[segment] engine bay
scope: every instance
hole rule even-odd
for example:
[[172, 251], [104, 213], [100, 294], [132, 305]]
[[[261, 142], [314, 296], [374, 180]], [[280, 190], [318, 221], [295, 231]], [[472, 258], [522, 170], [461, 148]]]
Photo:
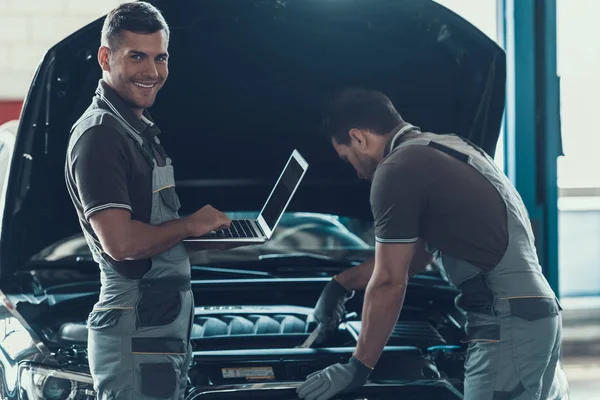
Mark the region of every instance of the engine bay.
[[[230, 385], [261, 384], [271, 384], [302, 381], [309, 374], [338, 362], [346, 362], [354, 351], [361, 328], [361, 322], [354, 313], [349, 314], [348, 319], [341, 324], [337, 332], [327, 343], [309, 348], [300, 347], [316, 326], [310, 317], [313, 308], [289, 305], [223, 305], [196, 307], [192, 338], [194, 357], [189, 373], [189, 379], [192, 387], [210, 391]], [[398, 321], [381, 358], [371, 376], [371, 381], [390, 382], [445, 382], [457, 386], [461, 385], [460, 372], [464, 360], [461, 346], [454, 344], [452, 337], [446, 336], [423, 314], [421, 319], [409, 319], [407, 314]], [[56, 337], [62, 344], [56, 354], [63, 354], [65, 364], [74, 365], [74, 355], [79, 354], [78, 364], [83, 364], [87, 334], [84, 321], [62, 323], [56, 333]]]
[[[346, 318], [339, 326], [337, 331], [327, 342], [307, 348], [300, 347], [318, 325], [311, 317], [315, 302], [328, 278], [299, 279], [263, 279], [218, 280], [197, 282], [193, 285], [196, 305], [191, 337], [194, 355], [189, 374], [190, 388], [197, 393], [216, 393], [224, 387], [250, 385], [256, 391], [256, 385], [283, 385], [304, 380], [307, 375], [338, 362], [346, 362], [352, 355], [361, 331], [362, 293], [357, 293], [347, 304]], [[380, 360], [369, 380], [378, 384], [402, 382], [403, 390], [409, 391], [407, 384], [448, 385], [454, 389], [461, 390], [465, 347], [460, 341], [463, 334], [461, 320], [454, 304], [456, 292], [437, 276], [424, 274], [413, 278], [409, 284], [403, 309]], [[85, 372], [87, 368], [87, 316], [98, 294], [87, 294], [71, 299], [60, 301], [41, 314], [36, 327], [42, 339], [63, 367]], [[279, 398], [285, 398], [285, 390], [278, 386]]]
[[[191, 333], [192, 344], [195, 351], [209, 351], [247, 349], [263, 349], [267, 343], [269, 349], [288, 349], [297, 347], [306, 340], [317, 325], [310, 317], [313, 308], [286, 305], [278, 306], [226, 305], [228, 306], [216, 306], [196, 307], [194, 322]], [[394, 346], [412, 346], [424, 351], [431, 347], [448, 345], [449, 341], [427, 320], [398, 320], [387, 345]], [[356, 345], [361, 329], [361, 322], [353, 314], [340, 325], [337, 332], [323, 347], [348, 347]], [[63, 342], [73, 344], [82, 344], [87, 342], [87, 329], [85, 321], [62, 323], [55, 336]]]

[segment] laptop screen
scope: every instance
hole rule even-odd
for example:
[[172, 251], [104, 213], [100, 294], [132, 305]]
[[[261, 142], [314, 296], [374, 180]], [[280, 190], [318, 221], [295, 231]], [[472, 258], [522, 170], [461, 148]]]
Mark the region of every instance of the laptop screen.
[[291, 157], [287, 165], [281, 175], [265, 205], [261, 213], [269, 229], [273, 230], [284, 210], [305, 170], [294, 157]]

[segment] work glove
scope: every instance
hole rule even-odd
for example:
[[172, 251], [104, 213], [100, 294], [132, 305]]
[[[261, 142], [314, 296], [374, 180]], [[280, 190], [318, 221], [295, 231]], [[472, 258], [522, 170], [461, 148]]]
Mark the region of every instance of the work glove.
[[312, 316], [317, 323], [321, 324], [321, 329], [315, 341], [316, 344], [321, 344], [337, 330], [339, 325], [346, 314], [345, 303], [353, 296], [354, 292], [346, 290], [336, 279], [332, 279], [326, 285], [321, 293], [316, 305]]
[[356, 358], [352, 356], [348, 363], [344, 364], [338, 363], [328, 367], [325, 369], [308, 375], [306, 381], [297, 388], [296, 393], [300, 399], [313, 400], [327, 400], [341, 393], [355, 390], [363, 386], [367, 381], [372, 370]]

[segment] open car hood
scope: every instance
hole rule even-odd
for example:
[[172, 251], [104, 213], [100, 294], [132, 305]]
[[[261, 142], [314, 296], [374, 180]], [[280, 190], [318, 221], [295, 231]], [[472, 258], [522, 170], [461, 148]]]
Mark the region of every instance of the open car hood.
[[[379, 89], [390, 96], [405, 120], [435, 133], [454, 132], [469, 139], [493, 156], [499, 135], [505, 97], [505, 56], [502, 49], [468, 22], [437, 3], [427, 0], [328, 1], [306, 0], [156, 0], [155, 4], [162, 10], [172, 30], [170, 45], [170, 76], [150, 112], [163, 131], [161, 139], [174, 162], [184, 214], [208, 203], [222, 210], [259, 210], [292, 149], [298, 149], [311, 166], [288, 210], [318, 212], [369, 219], [368, 183], [358, 182], [354, 171], [339, 161], [331, 146], [320, 136], [321, 106], [330, 93], [348, 85]], [[88, 106], [101, 74], [96, 58], [103, 18], [77, 31], [50, 49], [40, 63], [24, 104], [7, 191], [0, 245], [0, 279], [5, 287], [15, 269], [46, 246], [81, 231], [66, 190], [63, 171], [70, 126]]]

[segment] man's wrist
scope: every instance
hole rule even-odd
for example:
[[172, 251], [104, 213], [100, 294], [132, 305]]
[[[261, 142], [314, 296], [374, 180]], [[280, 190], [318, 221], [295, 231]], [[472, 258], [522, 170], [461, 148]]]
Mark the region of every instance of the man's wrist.
[[[355, 355], [354, 353], [350, 359], [350, 361], [354, 360], [355, 363], [360, 363], [361, 366], [367, 368], [372, 371], [376, 368], [371, 366], [370, 365], [363, 361]], [[357, 364], [355, 365], [359, 365], [359, 364]]]
[[181, 224], [181, 228], [185, 237], [186, 238], [192, 236], [193, 230], [193, 225], [192, 221], [190, 221], [189, 217], [186, 217], [176, 220]]
[[352, 356], [349, 361], [349, 364], [353, 367], [354, 371], [353, 378], [354, 383], [357, 383], [361, 385], [365, 384], [368, 380], [369, 377], [373, 370], [373, 368], [366, 364], [355, 356]]
[[339, 275], [335, 275], [331, 280], [329, 284], [330, 288], [329, 291], [337, 297], [342, 297], [347, 296], [354, 291], [347, 288], [343, 283], [344, 281], [340, 281], [339, 279]]
[[351, 362], [353, 359], [355, 363], [360, 363], [362, 366], [370, 370], [370, 371], [374, 370], [374, 364], [373, 362], [373, 366], [359, 358], [356, 354], [357, 353], [354, 353], [351, 358]]
[[351, 356], [355, 358], [367, 367], [373, 370], [377, 363], [381, 354], [382, 353], [376, 354], [371, 354], [367, 351], [365, 351], [365, 348], [359, 343], [355, 349], [355, 350]]
[[344, 273], [341, 273], [333, 276], [333, 280], [337, 283], [344, 289], [348, 292], [350, 292], [349, 285], [346, 279], [346, 277]]
[[333, 277], [348, 291], [364, 290], [366, 287], [372, 275], [374, 264], [374, 258], [370, 258], [359, 265], [345, 270]]

